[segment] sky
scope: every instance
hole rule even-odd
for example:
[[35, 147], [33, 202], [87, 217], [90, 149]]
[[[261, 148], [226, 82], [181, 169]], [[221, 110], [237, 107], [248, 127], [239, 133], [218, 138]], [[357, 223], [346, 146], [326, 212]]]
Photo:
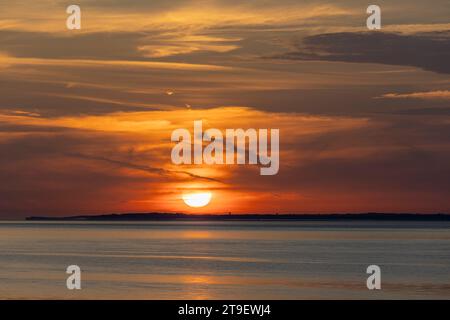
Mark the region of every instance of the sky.
[[[210, 0], [206, 1], [78, 0], [82, 15], [81, 30], [67, 30], [66, 25], [68, 2], [59, 0], [27, 1], [0, 1], [0, 219], [18, 219], [32, 215], [63, 216], [69, 215], [132, 212], [240, 213], [450, 212], [450, 1], [444, 0], [420, 1], [416, 0], [378, 1], [382, 18], [382, 30], [367, 31], [367, 4], [361, 1], [283, 0]], [[192, 129], [194, 120], [202, 120], [205, 128], [280, 129], [280, 169], [276, 176], [261, 176], [256, 165], [174, 165], [171, 161], [171, 132], [178, 128]], [[205, 208], [190, 208], [182, 201], [182, 195], [191, 192], [212, 192], [212, 200]]]

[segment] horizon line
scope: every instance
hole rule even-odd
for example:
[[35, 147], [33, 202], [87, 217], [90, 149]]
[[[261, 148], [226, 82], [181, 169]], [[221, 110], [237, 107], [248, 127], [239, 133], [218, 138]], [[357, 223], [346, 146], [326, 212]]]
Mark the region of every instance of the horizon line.
[[19, 221], [83, 221], [113, 220], [124, 221], [128, 220], [132, 221], [145, 220], [199, 220], [203, 219], [212, 220], [231, 220], [235, 219], [244, 220], [293, 220], [334, 219], [381, 220], [379, 219], [396, 220], [428, 220], [439, 219], [450, 220], [450, 213], [400, 213], [378, 212], [344, 213], [250, 213], [236, 213], [214, 214], [210, 213], [202, 214], [178, 213], [158, 212], [135, 213], [132, 212], [128, 213], [115, 213], [88, 215], [54, 216], [28, 216]]

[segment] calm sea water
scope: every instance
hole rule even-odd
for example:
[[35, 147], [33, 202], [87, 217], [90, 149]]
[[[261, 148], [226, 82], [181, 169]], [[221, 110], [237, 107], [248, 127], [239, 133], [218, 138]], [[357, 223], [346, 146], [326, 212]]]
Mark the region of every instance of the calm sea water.
[[[249, 299], [346, 299], [437, 298], [450, 299], [450, 223], [445, 222], [174, 222], [95, 223], [88, 222], [0, 222], [0, 299]], [[366, 267], [373, 263], [382, 268], [382, 291], [369, 291], [366, 287]], [[66, 267], [74, 264], [80, 266], [82, 273], [82, 290], [69, 291], [66, 287]]]

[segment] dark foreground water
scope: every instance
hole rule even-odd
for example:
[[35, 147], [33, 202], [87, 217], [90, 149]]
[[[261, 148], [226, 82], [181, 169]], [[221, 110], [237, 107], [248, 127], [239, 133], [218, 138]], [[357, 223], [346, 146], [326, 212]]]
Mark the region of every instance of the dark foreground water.
[[[245, 299], [322, 299], [437, 298], [450, 299], [450, 223], [446, 222], [138, 222], [131, 223], [56, 222], [0, 222], [0, 299], [26, 298], [31, 299]], [[366, 267], [372, 264], [381, 266], [382, 291], [369, 291], [366, 287]], [[66, 287], [66, 267], [77, 264], [82, 270], [82, 290], [69, 291]]]

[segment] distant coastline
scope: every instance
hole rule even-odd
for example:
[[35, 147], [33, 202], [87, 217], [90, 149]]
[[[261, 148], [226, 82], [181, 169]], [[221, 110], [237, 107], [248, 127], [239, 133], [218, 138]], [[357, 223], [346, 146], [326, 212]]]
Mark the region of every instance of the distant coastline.
[[334, 214], [216, 214], [204, 214], [198, 215], [179, 213], [124, 213], [122, 214], [82, 215], [63, 217], [29, 216], [24, 219], [28, 221], [231, 221], [235, 220], [244, 221], [343, 221], [355, 220], [358, 221], [450, 221], [450, 214], [439, 213], [435, 214], [407, 213], [360, 213], [344, 214], [340, 213]]

